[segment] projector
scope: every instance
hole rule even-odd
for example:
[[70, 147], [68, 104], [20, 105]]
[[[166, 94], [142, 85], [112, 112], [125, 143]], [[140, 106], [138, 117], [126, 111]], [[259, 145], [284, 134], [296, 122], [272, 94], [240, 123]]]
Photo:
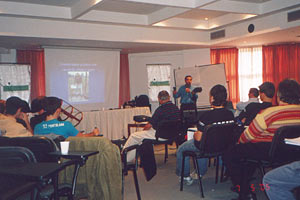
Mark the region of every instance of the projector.
[[134, 116], [133, 119], [135, 122], [148, 122], [151, 118], [151, 117], [144, 115], [136, 115], [138, 116]]

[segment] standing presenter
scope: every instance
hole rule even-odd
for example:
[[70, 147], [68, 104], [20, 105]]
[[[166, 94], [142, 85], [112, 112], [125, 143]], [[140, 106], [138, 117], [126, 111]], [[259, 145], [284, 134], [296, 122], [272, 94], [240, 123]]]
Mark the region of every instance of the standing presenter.
[[180, 109], [181, 111], [186, 110], [191, 110], [196, 108], [196, 103], [198, 96], [194, 91], [195, 87], [192, 86], [192, 77], [191, 75], [187, 75], [185, 78], [185, 85], [181, 86], [178, 91], [174, 90], [173, 93], [173, 97], [176, 99], [180, 97], [180, 105], [181, 103]]

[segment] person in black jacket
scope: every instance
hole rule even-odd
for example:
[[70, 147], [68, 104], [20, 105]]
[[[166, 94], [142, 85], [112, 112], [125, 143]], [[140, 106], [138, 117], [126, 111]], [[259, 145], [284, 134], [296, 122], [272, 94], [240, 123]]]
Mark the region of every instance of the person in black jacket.
[[[160, 105], [155, 111], [152, 117], [149, 121], [145, 126], [143, 131], [136, 132], [131, 134], [123, 147], [124, 149], [130, 146], [138, 144], [140, 145], [144, 139], [156, 139], [156, 131], [159, 125], [159, 123], [165, 120], [174, 121], [178, 121], [180, 124], [180, 112], [176, 105], [173, 104], [170, 100], [170, 96], [168, 92], [163, 90], [159, 92], [158, 96], [158, 100], [160, 104]], [[127, 161], [130, 162], [134, 160], [135, 156], [135, 150], [134, 150], [127, 152]]]
[[265, 82], [259, 86], [259, 95], [262, 102], [263, 103], [259, 103], [255, 102], [251, 103], [246, 106], [245, 111], [242, 111], [238, 117], [237, 116], [237, 120], [240, 120], [244, 125], [248, 126], [260, 111], [267, 108], [272, 106], [272, 99], [275, 93], [275, 87], [273, 83], [269, 82]]
[[[223, 107], [227, 104], [227, 92], [225, 87], [221, 85], [215, 85], [210, 91], [209, 101], [213, 109], [206, 112], [200, 117], [197, 127], [198, 127], [198, 131], [194, 135], [194, 139], [189, 140], [180, 145], [177, 151], [177, 161], [176, 174], [181, 177], [181, 167], [183, 158], [182, 153], [184, 151], [200, 151], [197, 147], [198, 143], [200, 143], [202, 132], [205, 126], [217, 122], [226, 121], [230, 121], [234, 119], [233, 113], [229, 110]], [[184, 172], [184, 180], [187, 185], [191, 185], [193, 183], [193, 179], [190, 176], [190, 166], [189, 157], [187, 157], [185, 161]], [[208, 158], [204, 158], [202, 159], [198, 159], [198, 164], [200, 169], [201, 177], [205, 174], [207, 170], [207, 164]]]

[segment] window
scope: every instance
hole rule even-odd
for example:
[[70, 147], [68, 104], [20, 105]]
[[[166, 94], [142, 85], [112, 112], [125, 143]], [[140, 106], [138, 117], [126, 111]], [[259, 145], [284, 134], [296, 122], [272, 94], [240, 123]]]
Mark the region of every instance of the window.
[[151, 101], [158, 101], [157, 97], [159, 92], [163, 90], [165, 90], [169, 92], [170, 95], [170, 77], [171, 65], [169, 64], [154, 64], [152, 65], [147, 65], [148, 81], [148, 89], [149, 97]]
[[239, 77], [239, 87], [240, 101], [248, 101], [249, 97], [248, 96], [249, 89], [255, 87], [253, 88], [258, 88], [259, 85], [262, 84], [262, 47], [254, 47], [252, 48], [240, 48], [239, 51], [238, 69]]
[[30, 76], [30, 65], [22, 64], [0, 64], [0, 99], [6, 100], [8, 98], [12, 96], [17, 96], [24, 100], [29, 101], [30, 95], [30, 85], [31, 81]]

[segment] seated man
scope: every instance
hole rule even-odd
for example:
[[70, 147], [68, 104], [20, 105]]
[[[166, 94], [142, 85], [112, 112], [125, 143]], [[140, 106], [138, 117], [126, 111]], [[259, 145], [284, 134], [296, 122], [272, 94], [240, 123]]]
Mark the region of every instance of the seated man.
[[25, 128], [22, 124], [17, 122], [17, 118], [19, 118], [23, 119], [26, 125], [26, 127], [30, 127], [28, 117], [26, 113], [22, 112], [22, 109], [26, 108], [26, 104], [23, 102], [26, 102], [22, 100], [18, 97], [13, 96], [13, 97], [8, 98], [5, 105], [5, 114], [0, 114], [0, 131], [2, 135], [9, 137], [17, 137], [32, 136], [32, 134], [30, 130]]
[[[137, 144], [142, 144], [143, 139], [156, 139], [155, 134], [155, 130], [157, 129], [159, 122], [163, 121], [164, 120], [176, 121], [180, 121], [180, 112], [178, 108], [170, 101], [170, 97], [168, 92], [163, 90], [164, 91], [159, 92], [158, 96], [158, 100], [160, 105], [155, 111], [152, 117], [149, 121], [144, 128], [144, 130], [139, 132], [136, 132], [130, 135], [124, 146], [124, 148]], [[135, 156], [135, 151], [133, 150], [128, 152], [127, 157], [127, 161], [130, 162], [134, 160]]]
[[[250, 125], [242, 134], [239, 139], [239, 144], [236, 144], [234, 147], [224, 154], [223, 159], [228, 173], [231, 178], [233, 185], [240, 188], [239, 197], [238, 199], [247, 200], [256, 199], [255, 194], [250, 193], [249, 181], [255, 170], [255, 166], [249, 165], [245, 166], [241, 161], [243, 158], [247, 158], [257, 160], [268, 160], [268, 154], [274, 134], [278, 128], [283, 126], [300, 124], [300, 85], [294, 80], [287, 79], [279, 83], [277, 95], [277, 99], [279, 106], [270, 107], [257, 114], [255, 118]], [[244, 178], [242, 175], [244, 169]]]
[[257, 88], [250, 88], [248, 95], [249, 99], [249, 100], [245, 102], [241, 102], [237, 103], [236, 108], [235, 117], [239, 116], [240, 113], [245, 110], [246, 106], [249, 104], [253, 102], [257, 102], [257, 103], [259, 102], [258, 95], [259, 97], [259, 92]]
[[43, 107], [45, 111], [46, 115], [46, 120], [36, 125], [34, 129], [34, 135], [45, 135], [53, 133], [54, 134], [64, 136], [62, 137], [67, 138], [70, 136], [87, 137], [92, 136], [99, 135], [99, 131], [96, 127], [91, 133], [85, 134], [84, 134], [80, 132], [68, 121], [58, 121], [57, 118], [59, 117], [61, 110], [62, 100], [56, 97], [46, 97], [43, 101]]
[[292, 190], [300, 186], [300, 161], [296, 161], [296, 162], [291, 163], [277, 168], [272, 170], [266, 174], [265, 175], [263, 179], [263, 184], [265, 188], [266, 193], [270, 200], [296, 200], [295, 196], [293, 195]]
[[[227, 102], [227, 92], [225, 87], [221, 85], [215, 85], [210, 91], [209, 99], [210, 103], [214, 110], [207, 111], [202, 115], [201, 115], [199, 120], [198, 127], [199, 131], [195, 132], [194, 139], [189, 140], [180, 145], [177, 151], [176, 172], [177, 176], [181, 176], [183, 155], [181, 154], [185, 151], [199, 151], [197, 147], [195, 147], [199, 145], [201, 138], [201, 133], [204, 129], [204, 126], [214, 123], [214, 122], [229, 121], [234, 119], [233, 113], [229, 110], [224, 107]], [[189, 157], [187, 157], [185, 161], [184, 172], [184, 180], [187, 185], [191, 185], [193, 183], [193, 179], [190, 176], [190, 166]], [[205, 174], [207, 170], [207, 163], [208, 159], [205, 158], [201, 159], [197, 159], [200, 170], [201, 176]]]
[[272, 106], [272, 99], [275, 93], [275, 88], [273, 83], [269, 82], [265, 82], [259, 86], [259, 94], [260, 98], [263, 103], [251, 103], [246, 106], [245, 111], [242, 111], [238, 117], [237, 116], [238, 121], [239, 119], [243, 124], [248, 126], [259, 112], [262, 110]]
[[32, 113], [36, 113], [30, 120], [30, 124], [32, 129], [34, 130], [35, 126], [40, 123], [46, 120], [46, 114], [42, 106], [42, 102], [45, 97], [46, 96], [42, 96], [35, 98], [31, 103], [31, 111]]

